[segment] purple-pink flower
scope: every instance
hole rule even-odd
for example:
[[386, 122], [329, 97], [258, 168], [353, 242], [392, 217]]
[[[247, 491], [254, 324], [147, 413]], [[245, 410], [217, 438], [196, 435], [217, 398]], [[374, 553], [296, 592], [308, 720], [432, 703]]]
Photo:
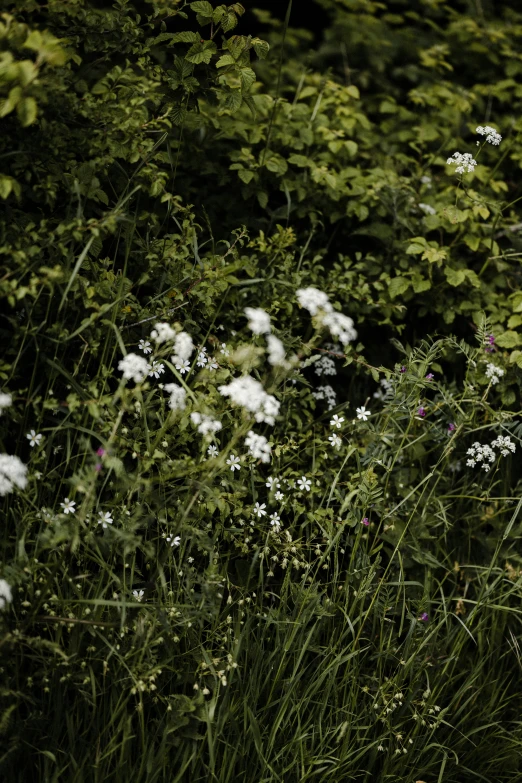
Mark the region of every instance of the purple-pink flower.
[[428, 373], [425, 377], [426, 380], [432, 380], [434, 378], [434, 374], [432, 373]]
[[405, 373], [407, 368], [405, 367], [407, 366], [401, 366], [400, 371], [401, 373]]
[[362, 524], [365, 526], [369, 526], [369, 519], [366, 517], [365, 516], [362, 520]]
[[429, 617], [428, 613], [424, 612], [420, 615], [420, 621], [424, 622], [428, 622], [429, 618]]
[[426, 413], [426, 412], [425, 408], [421, 406], [421, 407], [418, 408], [417, 415], [421, 417], [425, 417]]
[[456, 428], [456, 425], [453, 423], [449, 423], [448, 426], [448, 430], [449, 432], [453, 432]]
[[106, 450], [102, 447], [99, 447], [96, 452], [97, 455], [101, 457], [102, 457], [106, 454]]
[[95, 471], [98, 472], [100, 472], [102, 469], [102, 464], [100, 463], [96, 463], [95, 467]]

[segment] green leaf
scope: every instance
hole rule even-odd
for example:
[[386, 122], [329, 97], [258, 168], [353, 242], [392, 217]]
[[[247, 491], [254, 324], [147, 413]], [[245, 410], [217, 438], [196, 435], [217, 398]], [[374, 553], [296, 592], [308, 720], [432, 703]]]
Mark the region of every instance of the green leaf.
[[250, 183], [254, 176], [254, 172], [247, 170], [239, 170], [238, 173], [239, 178], [246, 184]]
[[181, 31], [183, 32], [176, 33], [172, 35], [172, 42], [175, 43], [181, 42], [184, 43], [196, 43], [200, 41], [200, 37], [197, 33], [188, 31]]
[[427, 240], [423, 237], [414, 237], [409, 245], [406, 250], [406, 254], [411, 255], [416, 255], [424, 252], [427, 246]]
[[210, 19], [212, 18], [214, 9], [210, 3], [205, 0], [196, 0], [190, 3], [190, 8], [195, 12]]
[[190, 47], [190, 48], [185, 56], [185, 59], [192, 63], [197, 64], [204, 63], [208, 64], [210, 62], [212, 55], [217, 52], [217, 48], [213, 41], [206, 41], [203, 43], [199, 42]]
[[296, 165], [300, 167], [306, 167], [312, 164], [311, 162], [306, 156], [298, 154], [292, 154], [288, 159], [288, 163]]
[[450, 267], [445, 267], [444, 272], [449, 284], [455, 287], [461, 285], [465, 281], [466, 277], [466, 269], [454, 269]]
[[37, 105], [35, 99], [31, 97], [25, 97], [17, 105], [16, 109], [18, 117], [22, 126], [27, 127], [35, 122], [37, 115]]
[[519, 333], [514, 331], [506, 331], [500, 335], [495, 338], [495, 341], [498, 346], [502, 348], [514, 348], [522, 343], [522, 339]]
[[228, 32], [236, 27], [238, 23], [237, 16], [233, 13], [229, 12], [222, 20], [221, 23], [223, 32]]
[[229, 54], [225, 54], [220, 57], [216, 63], [216, 67], [219, 68], [228, 66], [232, 65], [236, 65], [236, 61], [233, 56]]
[[249, 68], [241, 68], [240, 73], [240, 78], [242, 90], [248, 91], [252, 85], [256, 80], [256, 76], [254, 71]]
[[251, 42], [255, 51], [255, 52], [260, 59], [265, 59], [270, 49], [270, 45], [265, 41], [258, 38], [254, 38]]
[[397, 296], [401, 295], [407, 291], [410, 285], [410, 281], [403, 277], [398, 276], [390, 280], [388, 291], [389, 291], [390, 298], [395, 299]]

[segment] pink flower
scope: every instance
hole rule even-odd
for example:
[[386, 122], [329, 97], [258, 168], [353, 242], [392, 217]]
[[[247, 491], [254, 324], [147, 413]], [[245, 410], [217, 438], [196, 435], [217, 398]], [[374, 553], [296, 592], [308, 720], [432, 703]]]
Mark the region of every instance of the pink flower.
[[455, 430], [456, 429], [456, 425], [453, 423], [449, 423], [448, 426], [448, 431], [451, 432]]
[[406, 372], [406, 366], [402, 366], [400, 369], [401, 374]]
[[424, 612], [420, 615], [420, 621], [424, 622], [428, 622], [429, 618], [429, 617], [428, 613]]
[[102, 447], [99, 447], [96, 452], [97, 455], [101, 457], [102, 457], [106, 454], [106, 450]]
[[417, 415], [423, 418], [426, 414], [426, 412], [425, 408], [421, 406], [421, 407], [418, 408]]
[[362, 523], [363, 525], [368, 527], [369, 525], [369, 519], [366, 517], [362, 519]]
[[102, 469], [102, 464], [100, 463], [96, 463], [95, 467], [95, 471], [98, 472], [100, 472]]
[[434, 378], [434, 374], [432, 373], [428, 373], [425, 377], [426, 380], [432, 380]]

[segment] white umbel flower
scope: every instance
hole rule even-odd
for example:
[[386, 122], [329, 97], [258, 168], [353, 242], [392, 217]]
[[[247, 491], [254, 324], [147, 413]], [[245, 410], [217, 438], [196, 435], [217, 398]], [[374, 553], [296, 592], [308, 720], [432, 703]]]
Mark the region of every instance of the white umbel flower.
[[133, 353], [130, 353], [121, 360], [118, 365], [118, 369], [123, 373], [123, 378], [127, 380], [134, 380], [136, 384], [142, 382], [147, 377], [149, 370], [149, 364], [145, 358]]
[[271, 458], [271, 446], [265, 437], [257, 434], [253, 431], [249, 431], [245, 440], [245, 445], [253, 458], [261, 460], [264, 463], [269, 463]]
[[23, 464], [19, 458], [13, 455], [0, 454], [0, 496], [4, 496], [12, 492], [15, 486], [21, 489], [25, 489], [27, 482], [27, 467]]
[[273, 366], [285, 366], [285, 350], [283, 344], [280, 339], [273, 335], [268, 335], [267, 339], [268, 349], [268, 362]]
[[176, 336], [174, 346], [174, 353], [172, 357], [172, 362], [176, 365], [187, 361], [190, 357], [194, 349], [194, 345], [191, 336], [186, 332], [182, 331]]
[[514, 453], [516, 450], [516, 446], [511, 440], [510, 436], [504, 436], [500, 435], [492, 442], [491, 446], [500, 449], [500, 452], [503, 457], [509, 456], [510, 452]]
[[456, 165], [458, 167], [455, 169], [456, 173], [463, 173], [467, 172], [472, 173], [477, 165], [477, 162], [470, 153], [463, 153], [455, 152], [452, 157], [447, 159], [447, 165]]
[[0, 579], [0, 610], [3, 610], [7, 604], [12, 602], [12, 595], [10, 586], [5, 579]]
[[2, 415], [3, 411], [12, 405], [12, 397], [10, 394], [6, 393], [0, 393], [0, 415]]
[[316, 316], [320, 309], [328, 312], [332, 310], [327, 294], [313, 287], [308, 287], [306, 288], [298, 289], [296, 293], [297, 299], [300, 306], [308, 310], [311, 315]]
[[263, 309], [248, 307], [244, 309], [245, 314], [248, 319], [248, 327], [253, 333], [257, 335], [270, 333], [271, 327], [270, 317]]
[[182, 387], [175, 383], [171, 383], [164, 386], [164, 389], [170, 394], [169, 405], [170, 409], [174, 411], [180, 410], [184, 410], [186, 406], [186, 390]]
[[320, 376], [323, 375], [337, 375], [337, 371], [334, 360], [330, 357], [326, 355], [322, 355], [319, 360], [314, 363], [314, 368], [316, 375]]
[[490, 126], [478, 126], [475, 133], [486, 136], [486, 142], [496, 146], [500, 144], [502, 137], [495, 129]]
[[332, 312], [326, 314], [322, 319], [322, 324], [328, 328], [332, 336], [339, 339], [339, 340], [344, 346], [353, 341], [357, 338], [357, 333], [355, 329], [353, 320], [349, 317], [341, 313], [332, 311]]
[[229, 397], [233, 403], [245, 409], [254, 415], [257, 422], [264, 422], [272, 426], [275, 424], [275, 417], [279, 414], [280, 404], [276, 398], [265, 391], [261, 383], [249, 376], [243, 376], [233, 380], [230, 384], [219, 386], [218, 390], [221, 395], [225, 397]]
[[205, 436], [210, 436], [222, 429], [222, 423], [208, 415], [197, 412], [192, 412], [190, 416], [192, 422], [196, 426], [199, 433]]
[[505, 371], [501, 368], [497, 366], [492, 363], [488, 363], [486, 369], [486, 373], [485, 371], [486, 377], [490, 380], [493, 385], [498, 383], [500, 378], [505, 374]]
[[164, 322], [160, 322], [155, 324], [150, 336], [157, 344], [161, 344], [167, 342], [172, 342], [176, 339], [177, 333], [169, 324]]

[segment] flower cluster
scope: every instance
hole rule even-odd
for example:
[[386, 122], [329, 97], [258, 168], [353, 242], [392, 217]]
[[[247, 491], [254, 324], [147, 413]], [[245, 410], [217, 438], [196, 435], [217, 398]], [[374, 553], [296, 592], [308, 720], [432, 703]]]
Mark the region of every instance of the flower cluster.
[[150, 336], [157, 344], [161, 344], [167, 342], [173, 342], [176, 338], [176, 331], [167, 323], [162, 322], [155, 324]]
[[21, 489], [25, 489], [27, 482], [27, 466], [23, 464], [19, 458], [15, 456], [4, 454], [0, 454], [0, 496], [4, 496], [12, 492], [15, 486]]
[[257, 335], [270, 333], [271, 327], [270, 317], [263, 309], [247, 307], [244, 311], [248, 319], [248, 327], [253, 333]]
[[475, 442], [467, 451], [469, 458], [466, 463], [468, 466], [473, 467], [478, 463], [482, 463], [482, 467], [486, 472], [490, 471], [491, 463], [495, 462], [496, 455], [492, 448], [486, 444], [482, 446], [479, 442]]
[[436, 215], [436, 211], [430, 204], [420, 202], [418, 205], [421, 210], [424, 211], [425, 214], [430, 215]]
[[477, 134], [486, 136], [486, 142], [496, 146], [500, 144], [502, 137], [495, 129], [490, 126], [479, 126], [475, 129]]
[[490, 380], [493, 385], [498, 383], [500, 378], [505, 374], [505, 371], [501, 368], [497, 366], [492, 363], [488, 363], [486, 369], [486, 377]]
[[278, 366], [285, 367], [287, 363], [285, 359], [285, 350], [282, 341], [273, 335], [267, 335], [268, 355], [268, 362], [273, 366]]
[[317, 376], [326, 375], [337, 375], [337, 370], [333, 359], [326, 355], [322, 355], [318, 361], [314, 365], [315, 372]]
[[296, 293], [297, 299], [300, 305], [309, 311], [312, 316], [315, 316], [321, 312], [321, 324], [329, 328], [331, 335], [336, 338], [345, 346], [357, 338], [357, 333], [354, 328], [353, 320], [349, 317], [334, 311], [327, 295], [323, 292], [312, 287], [308, 287], [303, 289], [298, 289]]
[[254, 459], [258, 459], [265, 463], [269, 463], [271, 458], [271, 446], [264, 436], [256, 434], [252, 430], [249, 431], [245, 440], [245, 445], [248, 449], [249, 452]]
[[312, 392], [312, 396], [317, 400], [326, 400], [329, 410], [333, 409], [337, 405], [337, 400], [335, 390], [329, 385], [321, 385], [316, 390]]
[[172, 356], [172, 361], [175, 365], [177, 370], [181, 368], [176, 365], [184, 366], [188, 361], [194, 349], [192, 338], [187, 332], [183, 331], [176, 335], [174, 343], [174, 352]]
[[12, 397], [10, 394], [6, 393], [0, 393], [0, 415], [2, 415], [3, 411], [12, 405]]
[[279, 414], [280, 404], [276, 398], [265, 391], [261, 383], [249, 376], [243, 376], [233, 380], [230, 384], [219, 386], [218, 390], [222, 396], [229, 397], [233, 403], [244, 408], [251, 413], [253, 413], [257, 422], [264, 422], [273, 426], [275, 423], [275, 417]]
[[393, 393], [393, 382], [383, 377], [380, 382], [381, 389], [378, 389], [373, 395], [374, 398], [383, 401], [389, 398]]
[[121, 360], [118, 365], [118, 369], [123, 373], [123, 378], [127, 380], [134, 380], [136, 384], [142, 382], [148, 375], [150, 366], [146, 359], [134, 353], [130, 353]]
[[503, 457], [509, 456], [510, 452], [514, 453], [516, 449], [515, 444], [511, 440], [510, 436], [504, 436], [500, 435], [492, 442], [491, 446], [500, 449], [500, 452]]
[[222, 429], [222, 423], [208, 415], [196, 412], [189, 414], [193, 424], [197, 426], [197, 431], [205, 436], [214, 434]]
[[456, 173], [463, 173], [467, 172], [472, 173], [477, 165], [477, 162], [470, 153], [463, 153], [455, 152], [452, 157], [447, 159], [447, 166], [457, 164]]
[[12, 595], [10, 586], [4, 579], [0, 579], [0, 610], [4, 609], [7, 603], [12, 603]]
[[180, 410], [184, 410], [186, 406], [186, 390], [182, 387], [175, 383], [171, 383], [164, 386], [165, 391], [170, 392], [169, 406], [171, 410], [175, 411]]

